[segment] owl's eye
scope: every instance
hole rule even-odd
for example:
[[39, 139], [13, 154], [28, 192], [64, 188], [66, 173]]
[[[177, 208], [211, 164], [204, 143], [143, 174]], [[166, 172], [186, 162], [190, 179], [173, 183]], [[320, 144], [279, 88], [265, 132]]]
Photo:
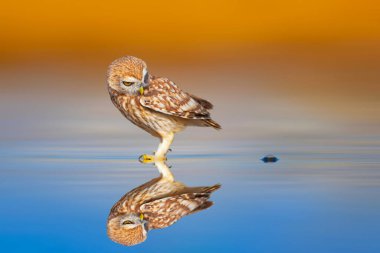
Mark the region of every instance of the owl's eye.
[[130, 85], [134, 84], [134, 82], [122, 81], [123, 85], [128, 86], [132, 86]]
[[122, 225], [123, 224], [124, 225], [133, 224], [135, 223], [129, 220], [124, 220], [126, 221], [123, 221]]

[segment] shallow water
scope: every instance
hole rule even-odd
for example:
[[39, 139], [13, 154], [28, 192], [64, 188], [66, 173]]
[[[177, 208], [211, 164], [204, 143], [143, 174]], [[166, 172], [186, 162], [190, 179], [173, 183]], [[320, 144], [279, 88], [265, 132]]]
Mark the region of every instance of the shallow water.
[[[150, 231], [146, 242], [128, 249], [109, 240], [106, 233], [106, 221], [110, 208], [126, 192], [159, 174], [153, 165], [140, 164], [136, 159], [140, 151], [151, 149], [151, 143], [140, 144], [135, 147], [124, 146], [121, 140], [100, 145], [80, 143], [76, 141], [47, 142], [23, 141], [4, 143], [1, 148], [1, 181], [0, 238], [2, 251], [11, 252], [126, 252], [156, 251], [175, 252], [214, 251], [223, 252], [338, 252], [377, 252], [380, 247], [380, 175], [377, 139], [358, 138], [344, 139], [311, 140], [309, 144], [263, 141], [254, 143], [250, 140], [233, 142], [205, 142], [195, 139], [190, 142], [183, 139], [174, 144], [168, 161], [177, 180], [191, 186], [209, 185], [220, 182], [223, 187], [212, 195], [214, 206], [207, 210], [184, 218], [177, 223], [165, 229]], [[260, 159], [270, 151], [281, 159], [275, 163], [263, 163]], [[195, 141], [200, 148], [186, 147], [186, 143], [193, 145]]]

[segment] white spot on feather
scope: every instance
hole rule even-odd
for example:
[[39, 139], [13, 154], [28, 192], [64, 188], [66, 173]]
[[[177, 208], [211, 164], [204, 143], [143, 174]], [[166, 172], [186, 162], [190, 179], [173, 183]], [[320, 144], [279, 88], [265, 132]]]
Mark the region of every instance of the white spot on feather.
[[183, 111], [187, 111], [195, 107], [196, 105], [195, 101], [191, 99], [187, 102], [187, 103], [181, 106], [181, 108]]
[[195, 203], [191, 201], [185, 201], [182, 203], [180, 203], [187, 207], [191, 210], [193, 210], [197, 207], [196, 203]]

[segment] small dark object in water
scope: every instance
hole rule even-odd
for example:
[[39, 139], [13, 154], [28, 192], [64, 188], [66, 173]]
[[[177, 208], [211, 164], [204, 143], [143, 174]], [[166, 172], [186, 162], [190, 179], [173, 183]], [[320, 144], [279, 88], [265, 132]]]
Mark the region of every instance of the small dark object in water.
[[274, 163], [278, 161], [279, 159], [276, 157], [272, 155], [268, 155], [264, 157], [261, 159], [264, 163]]

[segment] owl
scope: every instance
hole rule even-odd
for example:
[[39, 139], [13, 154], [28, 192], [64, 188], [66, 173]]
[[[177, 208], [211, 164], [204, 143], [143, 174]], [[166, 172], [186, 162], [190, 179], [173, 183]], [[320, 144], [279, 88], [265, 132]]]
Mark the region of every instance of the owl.
[[164, 162], [160, 161], [154, 162], [162, 175], [132, 190], [124, 195], [111, 209], [108, 217], [107, 226], [107, 233], [110, 239], [123, 245], [130, 246], [141, 243], [146, 240], [148, 231], [168, 227], [183, 217], [208, 208], [213, 205], [213, 202], [209, 201], [210, 195], [222, 185], [218, 184], [208, 187], [187, 187], [182, 183], [175, 181], [169, 169]]
[[159, 138], [160, 142], [156, 152], [152, 155], [141, 155], [141, 160], [147, 162], [157, 160], [164, 160], [176, 133], [183, 130], [186, 126], [199, 126], [212, 127], [216, 129], [221, 129], [221, 126], [211, 118], [209, 110], [213, 108], [212, 104], [206, 100], [183, 91], [175, 84], [167, 78], [153, 76], [149, 74], [146, 63], [142, 60], [132, 56], [125, 56], [112, 62], [108, 68], [107, 75], [107, 86], [111, 100], [117, 109], [129, 120], [134, 124], [143, 129], [152, 135]]

